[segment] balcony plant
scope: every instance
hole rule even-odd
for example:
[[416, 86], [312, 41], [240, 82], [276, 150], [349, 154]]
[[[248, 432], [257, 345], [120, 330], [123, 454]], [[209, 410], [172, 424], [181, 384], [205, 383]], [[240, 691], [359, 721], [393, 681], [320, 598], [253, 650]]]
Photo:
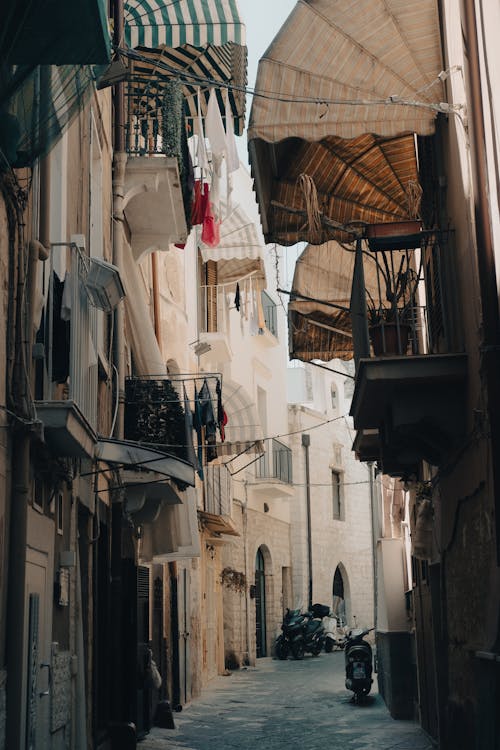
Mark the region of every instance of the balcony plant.
[[407, 252], [399, 253], [392, 250], [382, 250], [369, 255], [376, 265], [378, 297], [366, 289], [367, 311], [370, 335], [375, 355], [388, 354], [406, 354], [411, 330], [414, 323], [417, 292], [420, 276], [411, 263], [412, 255]]

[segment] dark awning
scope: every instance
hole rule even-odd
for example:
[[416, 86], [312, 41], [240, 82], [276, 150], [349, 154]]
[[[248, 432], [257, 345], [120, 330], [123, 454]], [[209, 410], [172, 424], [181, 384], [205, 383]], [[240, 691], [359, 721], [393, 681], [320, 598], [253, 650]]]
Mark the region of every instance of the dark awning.
[[229, 99], [234, 119], [235, 134], [241, 135], [244, 127], [247, 54], [245, 38], [245, 27], [241, 20], [235, 3], [231, 0], [178, 0], [174, 3], [161, 0], [128, 0], [125, 4], [125, 40], [129, 47], [137, 50], [141, 59], [134, 60], [131, 67], [130, 88], [132, 96], [139, 95], [147, 80], [148, 96], [157, 88], [160, 93], [164, 81], [175, 76], [181, 80], [186, 103], [188, 118], [196, 118], [199, 92], [202, 114], [206, 111], [210, 89], [215, 87], [220, 111], [225, 112], [224, 84], [229, 84]]
[[145, 446], [133, 441], [100, 438], [95, 451], [95, 457], [103, 462], [120, 464], [126, 467], [136, 467], [146, 469], [176, 480], [191, 486], [195, 487], [195, 476], [193, 466], [187, 462], [173, 456]]

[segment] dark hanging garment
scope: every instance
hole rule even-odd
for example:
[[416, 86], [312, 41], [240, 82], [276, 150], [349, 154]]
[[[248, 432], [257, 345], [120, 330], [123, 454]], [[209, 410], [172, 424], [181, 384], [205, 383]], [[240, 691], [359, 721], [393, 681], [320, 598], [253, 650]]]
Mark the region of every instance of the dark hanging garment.
[[238, 281], [236, 284], [236, 290], [234, 302], [235, 306], [238, 312], [240, 309], [241, 300], [240, 297], [240, 289]]
[[211, 461], [217, 458], [217, 451], [215, 446], [216, 442], [216, 430], [217, 426], [213, 409], [211, 396], [207, 381], [205, 378], [199, 396], [201, 407], [201, 413], [202, 423], [205, 428], [205, 437], [206, 455], [207, 461]]
[[195, 471], [199, 471], [200, 466], [199, 465], [198, 458], [195, 451], [193, 441], [193, 415], [190, 408], [188, 396], [184, 384], [183, 388], [184, 396], [184, 414], [185, 432], [186, 454], [186, 458], [189, 463], [191, 463]]
[[222, 443], [225, 439], [225, 426], [227, 423], [228, 419], [222, 403], [222, 392], [221, 385], [219, 380], [217, 380], [216, 388], [217, 398], [217, 421], [220, 434]]
[[197, 449], [198, 467], [197, 472], [202, 482], [204, 478], [203, 467], [203, 442], [202, 419], [202, 413], [200, 399], [195, 385], [194, 394], [194, 401], [193, 424], [197, 437]]
[[70, 345], [70, 324], [69, 320], [64, 320], [61, 315], [62, 302], [64, 289], [64, 282], [60, 280], [55, 272], [53, 274], [53, 298], [52, 302], [53, 308], [52, 334], [53, 338], [52, 361], [52, 381], [61, 384], [65, 383], [69, 375]]

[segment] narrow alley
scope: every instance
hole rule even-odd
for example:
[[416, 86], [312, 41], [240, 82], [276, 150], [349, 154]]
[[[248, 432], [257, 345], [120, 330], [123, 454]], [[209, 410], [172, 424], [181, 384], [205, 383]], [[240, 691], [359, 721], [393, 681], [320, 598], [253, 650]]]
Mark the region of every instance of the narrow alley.
[[431, 750], [433, 743], [414, 721], [392, 719], [376, 687], [376, 675], [373, 692], [362, 705], [354, 704], [344, 685], [344, 655], [341, 651], [330, 654], [321, 654], [318, 658], [307, 656], [301, 661], [281, 661], [269, 658], [258, 659], [255, 667], [244, 668], [213, 680], [201, 696], [179, 713], [174, 713], [175, 730], [154, 728], [146, 739], [137, 745], [140, 750], [221, 750], [256, 748], [260, 750], [279, 750], [283, 748], [300, 748], [304, 750], [373, 750]]

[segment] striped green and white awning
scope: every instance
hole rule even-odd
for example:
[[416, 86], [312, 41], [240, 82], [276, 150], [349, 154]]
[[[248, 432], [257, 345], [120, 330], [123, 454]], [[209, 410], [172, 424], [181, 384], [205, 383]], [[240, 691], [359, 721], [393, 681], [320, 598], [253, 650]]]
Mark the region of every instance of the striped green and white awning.
[[131, 65], [130, 92], [136, 99], [145, 89], [148, 100], [155, 97], [160, 101], [164, 81], [176, 75], [181, 81], [186, 102], [186, 112], [190, 126], [197, 115], [199, 93], [202, 117], [204, 117], [211, 87], [215, 87], [221, 113], [225, 117], [225, 103], [224, 88], [228, 87], [235, 134], [241, 135], [244, 128], [247, 55], [245, 43], [245, 27], [240, 18], [236, 0], [130, 0], [125, 3], [125, 41], [128, 47], [136, 50], [138, 59], [134, 59]]
[[239, 45], [245, 46], [245, 28], [240, 19], [235, 0], [179, 0], [175, 3], [170, 0], [128, 0], [125, 4], [125, 40], [128, 46], [134, 48], [139, 47], [156, 48], [163, 46], [176, 48], [188, 44], [197, 47], [203, 47], [209, 44], [219, 46], [232, 42]]

